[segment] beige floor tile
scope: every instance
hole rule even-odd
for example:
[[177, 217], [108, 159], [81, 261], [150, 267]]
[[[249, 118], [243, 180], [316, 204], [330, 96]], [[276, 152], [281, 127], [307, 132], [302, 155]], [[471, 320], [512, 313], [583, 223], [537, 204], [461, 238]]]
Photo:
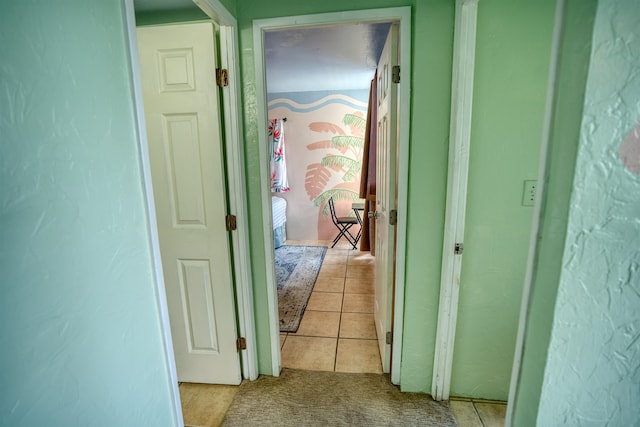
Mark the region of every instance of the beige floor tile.
[[349, 257], [348, 262], [349, 265], [375, 266], [375, 257], [371, 256], [370, 252], [366, 252], [352, 251]]
[[[300, 336], [327, 337], [337, 337], [340, 324], [340, 312], [332, 312], [314, 311], [306, 310], [299, 327], [295, 335]], [[293, 334], [289, 334], [287, 338], [288, 338]]]
[[471, 401], [466, 401], [450, 400], [450, 407], [453, 414], [459, 427], [483, 427], [481, 422]]
[[283, 346], [286, 339], [287, 334], [285, 333], [281, 333], [280, 336], [280, 344], [281, 350]]
[[351, 278], [368, 278], [373, 279], [375, 276], [375, 265], [357, 265], [349, 264], [347, 267], [346, 277]]
[[351, 250], [337, 246], [334, 248], [328, 247], [327, 251], [325, 256], [339, 256], [337, 255], [345, 256], [349, 256]]
[[325, 264], [323, 263], [319, 273], [318, 278], [344, 278], [346, 271], [346, 263], [338, 264]]
[[473, 402], [476, 408], [481, 420], [484, 427], [503, 427], [505, 423], [506, 409], [506, 405], [497, 403], [487, 403]]
[[336, 372], [369, 373], [382, 373], [382, 369], [377, 340], [343, 339], [338, 339], [338, 348], [336, 356]]
[[342, 318], [340, 324], [340, 338], [376, 339], [377, 338], [373, 314], [359, 313], [342, 313]]
[[282, 350], [282, 366], [286, 368], [322, 371], [333, 371], [335, 360], [337, 342], [337, 338], [305, 337], [301, 336], [289, 335]]
[[318, 277], [314, 286], [313, 291], [316, 292], [336, 292], [338, 293], [343, 292], [345, 280], [342, 278], [326, 278]]
[[328, 265], [336, 264], [341, 265], [346, 265], [348, 260], [348, 256], [344, 255], [339, 255], [335, 256], [325, 256], [325, 257], [322, 264], [323, 266]]
[[370, 294], [357, 294], [345, 293], [344, 295], [342, 311], [348, 313], [374, 313], [374, 295]]
[[187, 425], [200, 426], [219, 426], [221, 423], [238, 389], [237, 386], [183, 383], [179, 386], [184, 422]]
[[327, 311], [340, 312], [342, 308], [343, 293], [316, 292], [312, 292], [311, 296], [308, 302], [306, 309], [313, 311]]
[[[353, 250], [353, 247], [345, 238], [341, 238], [338, 242], [334, 248], [335, 249]], [[359, 251], [359, 244], [357, 247]], [[336, 236], [338, 232], [336, 230]], [[332, 242], [331, 245], [333, 244]]]
[[344, 293], [361, 294], [374, 294], [374, 282], [372, 279], [354, 278], [347, 278], [345, 281], [345, 286]]

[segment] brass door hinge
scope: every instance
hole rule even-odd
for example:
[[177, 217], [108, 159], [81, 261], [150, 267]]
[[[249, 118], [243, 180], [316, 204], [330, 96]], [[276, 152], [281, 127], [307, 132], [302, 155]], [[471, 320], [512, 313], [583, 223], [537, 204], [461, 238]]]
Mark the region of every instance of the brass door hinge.
[[243, 337], [238, 337], [236, 341], [236, 345], [237, 351], [246, 350], [247, 348], [246, 339]]
[[396, 65], [392, 67], [392, 83], [398, 84], [399, 82], [400, 84], [400, 66], [398, 65]]
[[392, 344], [392, 332], [387, 332], [386, 335], [386, 344]]
[[237, 219], [235, 215], [227, 215], [225, 219], [227, 232], [228, 231], [235, 231], [237, 228]]
[[390, 210], [389, 215], [389, 224], [392, 225], [397, 225], [397, 217], [398, 213], [397, 210], [393, 209], [394, 210]]
[[217, 70], [216, 68], [216, 82], [219, 87], [227, 87], [229, 83], [228, 70], [226, 69], [222, 69], [218, 68]]

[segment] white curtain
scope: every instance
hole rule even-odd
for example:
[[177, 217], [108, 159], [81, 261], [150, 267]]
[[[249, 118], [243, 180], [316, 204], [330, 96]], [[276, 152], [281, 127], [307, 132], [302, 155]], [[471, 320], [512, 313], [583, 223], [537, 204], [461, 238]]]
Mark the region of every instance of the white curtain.
[[285, 156], [284, 129], [284, 119], [274, 119], [269, 120], [268, 127], [270, 151], [271, 188], [272, 193], [286, 192], [290, 190], [287, 177], [287, 170]]

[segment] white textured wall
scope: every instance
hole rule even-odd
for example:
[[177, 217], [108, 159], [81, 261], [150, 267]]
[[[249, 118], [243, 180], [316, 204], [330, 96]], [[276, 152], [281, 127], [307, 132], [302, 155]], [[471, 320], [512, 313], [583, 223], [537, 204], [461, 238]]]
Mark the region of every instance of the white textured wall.
[[598, 6], [579, 151], [578, 155], [561, 279], [537, 422], [538, 426], [640, 426], [640, 174], [635, 165], [640, 164], [640, 128], [637, 123], [640, 113], [640, 3], [636, 0], [601, 0]]

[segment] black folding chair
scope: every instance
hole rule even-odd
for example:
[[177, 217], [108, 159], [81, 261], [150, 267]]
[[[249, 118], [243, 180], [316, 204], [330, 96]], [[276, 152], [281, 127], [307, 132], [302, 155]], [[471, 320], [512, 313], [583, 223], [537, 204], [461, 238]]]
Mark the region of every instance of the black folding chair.
[[351, 234], [349, 230], [351, 227], [360, 223], [358, 218], [349, 216], [343, 217], [339, 217], [336, 215], [333, 197], [328, 200], [332, 221], [338, 229], [339, 233], [333, 241], [332, 249], [336, 245], [340, 238], [344, 236], [353, 247], [353, 249], [357, 249], [357, 245], [360, 235], [360, 231], [355, 237]]

